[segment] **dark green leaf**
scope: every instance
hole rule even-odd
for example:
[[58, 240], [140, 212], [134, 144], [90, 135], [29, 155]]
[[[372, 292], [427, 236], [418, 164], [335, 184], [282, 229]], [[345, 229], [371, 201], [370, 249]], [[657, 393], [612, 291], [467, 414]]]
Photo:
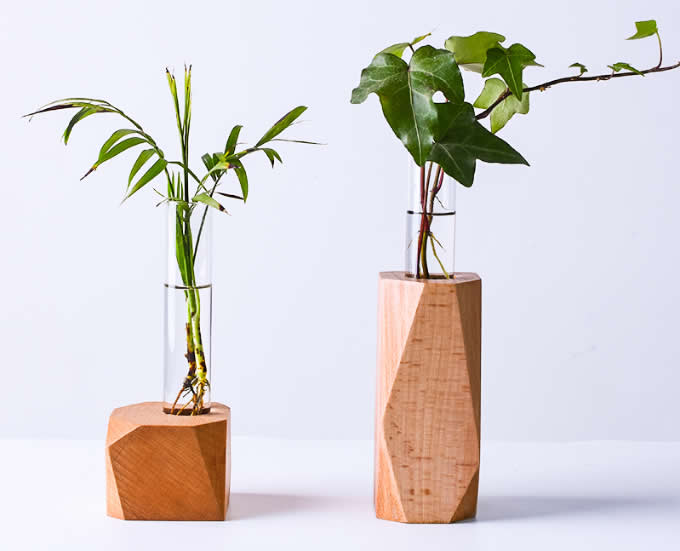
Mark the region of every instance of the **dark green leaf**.
[[488, 77], [495, 74], [500, 74], [514, 95], [521, 100], [522, 96], [523, 81], [522, 78], [524, 68], [535, 63], [535, 55], [529, 50], [521, 44], [514, 44], [507, 49], [500, 47], [491, 48], [487, 53], [487, 58], [483, 68], [482, 77]]
[[[510, 119], [516, 114], [527, 114], [529, 111], [529, 93], [524, 93], [521, 102], [514, 95], [510, 95], [496, 106], [492, 111], [490, 116], [491, 122], [491, 131], [495, 133], [505, 126]], [[486, 80], [483, 91], [474, 103], [474, 107], [486, 109], [495, 103], [501, 95], [508, 89], [502, 79], [494, 78]]]
[[201, 156], [201, 158], [207, 170], [210, 170], [214, 165], [217, 161], [213, 158], [213, 156], [208, 153], [207, 153]]
[[624, 62], [618, 62], [607, 67], [611, 68], [614, 72], [618, 72], [622, 70], [626, 70], [640, 75], [644, 77], [645, 75], [640, 71], [629, 64]]
[[467, 37], [453, 36], [446, 40], [445, 44], [445, 48], [454, 53], [456, 62], [467, 69], [482, 73], [482, 69], [487, 57], [487, 51], [492, 48], [500, 46], [501, 42], [505, 41], [505, 37], [497, 33], [481, 31]]
[[234, 153], [235, 149], [240, 132], [242, 128], [242, 125], [235, 125], [232, 129], [227, 140], [224, 152], [225, 154]]
[[636, 29], [636, 33], [628, 38], [627, 40], [631, 40], [640, 39], [652, 36], [658, 33], [657, 24], [655, 20], [647, 20], [645, 21], [639, 21], [635, 23]]
[[243, 201], [244, 200], [243, 197], [233, 194], [226, 193], [224, 192], [218, 192], [220, 191], [216, 192], [218, 194], [229, 198], [236, 199]]
[[422, 166], [428, 156], [433, 144], [437, 121], [436, 105], [433, 100], [434, 93], [440, 90], [450, 102], [458, 103], [463, 101], [464, 95], [463, 81], [453, 55], [449, 51], [428, 46], [423, 46], [416, 51], [408, 64], [393, 54], [378, 54], [367, 68], [362, 71], [360, 85], [352, 91], [351, 103], [362, 103], [370, 93], [375, 93], [379, 96], [384, 115], [394, 132], [404, 144], [418, 165]]
[[306, 106], [298, 106], [290, 111], [275, 123], [262, 137], [256, 144], [255, 148], [269, 141], [278, 135], [291, 125], [307, 108]]
[[577, 62], [570, 65], [568, 66], [571, 68], [578, 68], [580, 72], [579, 76], [580, 76], [587, 72], [587, 67], [582, 64]]
[[473, 107], [469, 103], [457, 104], [448, 103], [436, 105], [439, 112], [440, 126], [438, 132], [438, 138], [433, 147], [429, 160], [441, 165], [445, 172], [467, 188], [473, 184], [476, 164], [476, 160], [492, 163], [515, 164], [528, 164], [526, 160], [507, 143], [487, 130], [475, 119]]
[[149, 168], [135, 184], [132, 188], [127, 195], [124, 200], [128, 199], [130, 197], [164, 171], [167, 165], [167, 160], [160, 158]]
[[128, 184], [128, 188], [131, 183], [134, 177], [146, 162], [154, 155], [155, 151], [152, 149], [148, 149], [141, 152], [133, 165], [129, 175]]
[[193, 201], [200, 202], [216, 209], [223, 212], [227, 212], [225, 208], [217, 201], [207, 193], [202, 193], [194, 196]]

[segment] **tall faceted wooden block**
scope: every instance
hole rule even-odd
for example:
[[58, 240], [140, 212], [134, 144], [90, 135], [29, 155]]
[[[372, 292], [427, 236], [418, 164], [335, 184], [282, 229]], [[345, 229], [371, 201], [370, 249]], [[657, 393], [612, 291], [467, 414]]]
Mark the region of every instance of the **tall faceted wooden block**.
[[230, 409], [213, 401], [210, 413], [197, 416], [176, 416], [163, 413], [161, 402], [147, 402], [115, 409], [110, 416], [106, 445], [107, 491], [107, 515], [128, 520], [224, 520], [228, 506], [230, 477]]
[[378, 341], [374, 495], [377, 518], [412, 523], [448, 523], [476, 516], [480, 449], [481, 290], [481, 279], [473, 273], [456, 273], [454, 279], [421, 280], [409, 277], [403, 272], [380, 273], [379, 284]]

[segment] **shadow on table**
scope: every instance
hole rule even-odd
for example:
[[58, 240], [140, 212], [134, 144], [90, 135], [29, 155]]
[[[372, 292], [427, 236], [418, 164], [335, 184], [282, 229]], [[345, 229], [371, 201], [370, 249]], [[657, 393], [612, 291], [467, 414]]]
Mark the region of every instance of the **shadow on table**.
[[241, 520], [266, 516], [297, 512], [342, 511], [349, 508], [365, 507], [367, 511], [371, 510], [372, 502], [357, 498], [330, 496], [313, 496], [278, 494], [240, 493], [232, 493], [230, 496], [228, 518], [232, 520]]
[[618, 496], [614, 497], [570, 496], [487, 496], [479, 495], [476, 522], [523, 519], [553, 516], [566, 516], [602, 512], [611, 512], [636, 510], [646, 510], [666, 507], [678, 502], [667, 496], [634, 497]]

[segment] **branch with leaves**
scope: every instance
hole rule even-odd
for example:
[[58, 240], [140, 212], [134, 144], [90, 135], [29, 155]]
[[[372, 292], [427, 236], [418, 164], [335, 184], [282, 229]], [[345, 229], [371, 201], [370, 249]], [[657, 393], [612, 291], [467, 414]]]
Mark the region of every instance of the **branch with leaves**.
[[[129, 123], [129, 127], [115, 130], [101, 147], [96, 160], [81, 179], [86, 178], [105, 163], [134, 148], [141, 147], [129, 173], [123, 202], [160, 176], [165, 176], [166, 188], [165, 193], [154, 189], [163, 199], [157, 205], [169, 202], [176, 204], [176, 238], [175, 249], [177, 264], [182, 280], [187, 309], [186, 333], [187, 337], [187, 373], [169, 413], [194, 415], [206, 412], [204, 404], [206, 393], [210, 386], [200, 320], [200, 296], [195, 273], [196, 261], [208, 208], [227, 211], [214, 195], [244, 202], [248, 199], [249, 182], [244, 162], [245, 157], [258, 152], [265, 155], [273, 168], [276, 161], [282, 162], [281, 156], [272, 146], [273, 142], [315, 143], [302, 140], [286, 139], [278, 137], [302, 115], [306, 107], [298, 106], [284, 115], [252, 146], [239, 149], [239, 137], [243, 126], [235, 125], [229, 134], [224, 149], [218, 152], [204, 154], [201, 158], [207, 172], [199, 178], [189, 164], [189, 154], [192, 98], [191, 91], [191, 67], [184, 68], [183, 94], [178, 93], [178, 86], [174, 75], [166, 70], [180, 142], [181, 160], [169, 160], [156, 142], [137, 121], [106, 100], [80, 97], [68, 98], [52, 102], [25, 116], [28, 117], [49, 112], [76, 109], [63, 134], [63, 142], [67, 144], [75, 126], [89, 116], [106, 113], [117, 115]], [[241, 193], [217, 191], [228, 171], [235, 173]], [[199, 206], [203, 206], [198, 233], [194, 241], [191, 222]]]
[[[421, 170], [421, 189], [424, 194], [441, 188], [437, 181], [433, 183], [428, 180], [436, 164], [449, 176], [467, 188], [473, 184], [477, 161], [506, 164], [528, 164], [522, 155], [495, 134], [515, 115], [528, 113], [530, 93], [568, 82], [602, 81], [631, 76], [642, 76], [669, 71], [680, 67], [680, 62], [664, 67], [661, 38], [655, 20], [636, 22], [636, 33], [628, 39], [633, 40], [656, 36], [659, 46], [659, 62], [649, 69], [639, 70], [624, 61], [610, 64], [611, 73], [586, 76], [587, 68], [579, 62], [569, 66], [579, 70], [579, 75], [564, 77], [531, 86], [524, 84], [524, 70], [529, 67], [541, 67], [532, 51], [518, 43], [504, 47], [505, 37], [497, 33], [482, 31], [469, 36], [452, 36], [446, 40], [444, 50], [427, 45], [414, 47], [430, 35], [420, 36], [410, 42], [398, 43], [379, 52], [362, 72], [359, 84], [352, 92], [351, 104], [363, 103], [372, 92], [378, 96], [385, 119]], [[479, 73], [485, 81], [482, 92], [472, 104], [466, 100], [460, 68]], [[419, 242], [425, 244], [431, 237], [428, 221], [432, 213], [427, 211], [427, 195], [422, 195], [421, 202], [423, 209]], [[420, 253], [424, 246], [419, 246], [416, 276], [429, 276], [426, 256]], [[442, 93], [446, 102], [434, 102], [435, 93]], [[479, 122], [490, 117], [490, 132]], [[413, 52], [408, 62], [402, 58], [407, 49]]]

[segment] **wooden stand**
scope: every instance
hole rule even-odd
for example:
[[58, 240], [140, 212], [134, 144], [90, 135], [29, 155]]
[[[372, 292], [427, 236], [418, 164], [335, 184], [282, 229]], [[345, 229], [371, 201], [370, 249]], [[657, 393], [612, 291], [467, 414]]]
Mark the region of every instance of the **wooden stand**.
[[379, 284], [377, 385], [375, 447], [375, 480], [374, 493], [377, 518], [410, 523], [448, 523], [476, 516], [480, 450], [481, 285], [481, 279], [474, 273], [456, 273], [454, 279], [421, 280], [408, 277], [402, 272], [380, 273]]
[[222, 404], [212, 403], [211, 413], [192, 417], [163, 414], [161, 402], [147, 402], [115, 409], [110, 416], [106, 445], [107, 491], [107, 514], [116, 518], [130, 520], [224, 520], [228, 506], [230, 477], [230, 409]]

